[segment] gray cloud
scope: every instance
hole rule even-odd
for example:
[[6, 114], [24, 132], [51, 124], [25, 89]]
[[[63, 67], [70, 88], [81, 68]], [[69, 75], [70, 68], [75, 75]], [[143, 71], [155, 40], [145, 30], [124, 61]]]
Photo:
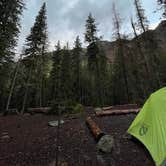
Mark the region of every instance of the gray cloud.
[[[111, 40], [112, 32], [112, 19], [111, 8], [113, 0], [104, 0], [100, 1], [92, 0], [47, 0], [26, 0], [27, 10], [24, 11], [22, 21], [22, 29], [20, 37], [18, 46], [20, 51], [25, 39], [25, 38], [29, 32], [30, 28], [33, 24], [36, 16], [42, 4], [42, 3], [46, 1], [47, 5], [48, 29], [49, 39], [52, 50], [53, 47], [58, 40], [61, 40], [62, 44], [65, 44], [68, 40], [71, 46], [74, 41], [76, 36], [80, 35], [83, 41], [83, 35], [85, 31], [85, 21], [90, 11], [95, 18], [97, 23], [98, 23], [99, 35], [104, 36], [104, 39]], [[130, 26], [129, 21], [129, 17], [132, 12], [133, 14], [133, 0], [116, 0], [116, 5], [119, 12], [122, 18], [123, 22], [123, 31], [127, 31]], [[148, 4], [149, 0], [144, 0], [144, 5], [147, 10], [152, 11], [155, 5], [154, 1], [151, 8]], [[152, 15], [152, 13], [148, 13], [150, 19], [152, 19], [154, 24], [156, 23], [156, 19]]]

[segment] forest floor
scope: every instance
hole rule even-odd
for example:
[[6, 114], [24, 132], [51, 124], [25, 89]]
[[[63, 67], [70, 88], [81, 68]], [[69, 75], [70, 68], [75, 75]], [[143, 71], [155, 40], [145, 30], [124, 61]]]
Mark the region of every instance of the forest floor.
[[[114, 136], [116, 145], [112, 153], [113, 154], [102, 154], [101, 152], [97, 152], [96, 146], [96, 142], [93, 137], [91, 133], [85, 123], [85, 118], [89, 115], [93, 113], [91, 109], [87, 109], [86, 113], [74, 115], [64, 116], [62, 118], [65, 123], [61, 125], [60, 130], [60, 139], [59, 156], [60, 166], [154, 166], [153, 162], [149, 154], [141, 143], [125, 137], [126, 131], [135, 117], [135, 114], [121, 115], [102, 117], [98, 118], [93, 115], [92, 116], [94, 120], [103, 131]], [[55, 166], [56, 151], [56, 147], [57, 139], [56, 141], [57, 127], [48, 127], [48, 122], [53, 120], [57, 120], [56, 116], [48, 115], [37, 114], [33, 115], [26, 115], [22, 116], [10, 115], [3, 117], [2, 115], [0, 118], [0, 166]]]

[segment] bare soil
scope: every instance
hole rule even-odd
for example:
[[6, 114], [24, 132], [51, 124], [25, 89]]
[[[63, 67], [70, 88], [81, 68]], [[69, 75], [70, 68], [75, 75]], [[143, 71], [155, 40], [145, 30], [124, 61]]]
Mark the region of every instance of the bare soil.
[[[135, 117], [134, 114], [112, 116], [102, 117], [99, 118], [93, 115], [92, 109], [87, 109], [86, 113], [83, 114], [64, 116], [60, 118], [66, 122], [60, 126], [60, 137], [59, 156], [59, 160], [60, 166], [154, 166], [152, 159], [147, 151], [141, 143], [132, 139], [127, 138], [125, 134], [128, 128]], [[57, 127], [49, 127], [48, 122], [53, 120], [57, 120], [57, 116], [50, 116], [39, 114], [34, 115], [26, 115], [22, 116], [10, 115], [3, 117], [2, 115], [0, 118], [0, 166], [55, 166], [56, 152], [57, 141], [56, 139], [57, 131]], [[115, 139], [115, 146], [111, 154], [104, 154], [100, 152], [97, 152], [96, 146], [96, 142], [93, 137], [90, 131], [85, 123], [85, 118], [91, 114], [94, 120], [98, 125], [105, 133], [113, 135]], [[10, 136], [5, 138], [4, 139], [4, 135]]]

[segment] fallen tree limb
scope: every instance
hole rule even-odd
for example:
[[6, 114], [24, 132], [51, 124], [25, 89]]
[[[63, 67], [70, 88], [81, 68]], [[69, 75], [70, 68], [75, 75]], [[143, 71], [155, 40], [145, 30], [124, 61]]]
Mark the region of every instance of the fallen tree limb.
[[138, 108], [136, 109], [131, 109], [117, 110], [112, 110], [100, 111], [96, 112], [96, 115], [99, 116], [106, 116], [115, 115], [119, 115], [133, 113], [137, 113], [141, 110]]
[[102, 107], [103, 112], [104, 111], [109, 110], [117, 110], [130, 109], [137, 109], [138, 107], [138, 105], [134, 104], [126, 104], [124, 105], [118, 105], [106, 107]]
[[91, 117], [87, 117], [86, 122], [86, 123], [90, 129], [93, 135], [97, 141], [104, 135], [105, 135], [97, 125], [92, 119]]
[[51, 108], [49, 107], [41, 107], [37, 108], [29, 108], [26, 110], [30, 113], [42, 113], [46, 114], [49, 113], [49, 112]]

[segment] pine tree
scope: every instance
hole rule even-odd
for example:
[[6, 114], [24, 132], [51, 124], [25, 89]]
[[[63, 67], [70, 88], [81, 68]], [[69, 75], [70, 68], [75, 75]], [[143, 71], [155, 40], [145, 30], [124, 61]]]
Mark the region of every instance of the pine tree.
[[89, 70], [92, 72], [96, 71], [98, 67], [97, 62], [98, 64], [97, 59], [97, 55], [99, 51], [97, 43], [98, 39], [97, 34], [97, 30], [98, 32], [96, 25], [95, 20], [92, 16], [91, 13], [90, 13], [87, 20], [86, 21], [86, 26], [85, 24], [86, 29], [85, 38], [85, 42], [89, 42], [87, 43], [89, 44], [87, 48], [88, 64]]
[[95, 20], [90, 13], [87, 20], [86, 21], [86, 26], [85, 24], [86, 30], [85, 37], [85, 41], [88, 42], [87, 51], [88, 62], [88, 66], [90, 77], [90, 83], [89, 87], [91, 90], [90, 96], [91, 100], [91, 102], [95, 105], [100, 105], [100, 103], [99, 103], [102, 96], [101, 97], [100, 81], [99, 63], [99, 49], [98, 42], [99, 44], [99, 39], [97, 36], [97, 29]]
[[140, 32], [146, 32], [148, 29], [148, 25], [149, 21], [148, 21], [146, 16], [145, 15], [145, 10], [143, 8], [140, 0], [134, 0], [134, 3], [136, 11], [137, 23], [137, 27]]
[[68, 42], [67, 45], [63, 48], [62, 53], [61, 72], [60, 70], [60, 87], [61, 95], [60, 93], [61, 101], [63, 102], [67, 102], [69, 100], [73, 100], [72, 84], [71, 71], [71, 62], [72, 64], [71, 57], [71, 53], [68, 46]]
[[107, 59], [105, 51], [102, 44], [99, 44], [99, 54], [98, 58], [99, 64], [99, 68], [100, 76], [98, 81], [97, 79], [98, 83], [98, 84], [96, 88], [97, 90], [100, 86], [100, 92], [97, 93], [100, 93], [101, 96], [100, 101], [100, 105], [103, 106], [109, 103], [107, 102], [109, 99], [109, 95], [108, 95], [110, 91], [109, 92], [110, 88], [109, 90], [109, 85], [110, 81], [109, 83], [108, 66], [108, 59]]
[[20, 17], [22, 13], [24, 6], [23, 0], [11, 0], [5, 1], [7, 0], [1, 0], [0, 3], [0, 104], [3, 109], [5, 105], [7, 100], [7, 96], [8, 96], [10, 92], [11, 79], [9, 78], [12, 78], [11, 74], [14, 69], [13, 58], [14, 60], [15, 54], [15, 48], [17, 44], [17, 42], [20, 26]]
[[92, 16], [92, 14], [90, 13], [87, 20], [86, 19], [86, 23], [85, 28], [86, 26], [85, 41], [88, 42], [90, 44], [96, 42], [98, 38], [97, 39], [96, 32], [97, 34], [97, 29], [96, 25], [95, 20]]
[[26, 102], [29, 89], [29, 85], [31, 82], [32, 87], [31, 88], [31, 93], [32, 93], [34, 97], [32, 100], [34, 100], [33, 105], [36, 106], [42, 106], [42, 82], [44, 75], [43, 70], [46, 63], [45, 55], [47, 48], [47, 26], [46, 19], [47, 21], [46, 12], [46, 5], [44, 2], [36, 18], [34, 25], [31, 29], [31, 31], [30, 35], [26, 38], [25, 51], [24, 55], [26, 56], [29, 61], [29, 65], [27, 83], [25, 90], [25, 94], [23, 104], [23, 111], [22, 109], [23, 112], [26, 105]]
[[81, 94], [82, 96], [81, 92], [80, 81], [81, 69], [80, 71], [81, 65], [81, 60], [82, 48], [81, 43], [78, 35], [74, 44], [74, 48], [72, 54], [72, 68], [73, 72], [72, 73], [73, 77], [72, 75], [73, 81], [73, 89], [75, 97], [75, 99], [77, 102], [81, 102]]
[[22, 14], [22, 13], [24, 6], [23, 0], [11, 0], [5, 1], [7, 0], [1, 0], [0, 3], [0, 43], [0, 66], [4, 63], [13, 60], [15, 54], [14, 53], [15, 49], [14, 49], [17, 43], [17, 38], [20, 31], [19, 32], [20, 26], [20, 17]]
[[56, 49], [53, 54], [53, 65], [51, 73], [51, 89], [52, 89], [51, 93], [51, 97], [54, 101], [53, 102], [57, 101], [60, 93], [59, 85], [60, 83], [60, 78], [61, 66], [62, 56], [62, 52], [60, 44], [60, 42], [59, 40], [56, 46], [55, 45]]

